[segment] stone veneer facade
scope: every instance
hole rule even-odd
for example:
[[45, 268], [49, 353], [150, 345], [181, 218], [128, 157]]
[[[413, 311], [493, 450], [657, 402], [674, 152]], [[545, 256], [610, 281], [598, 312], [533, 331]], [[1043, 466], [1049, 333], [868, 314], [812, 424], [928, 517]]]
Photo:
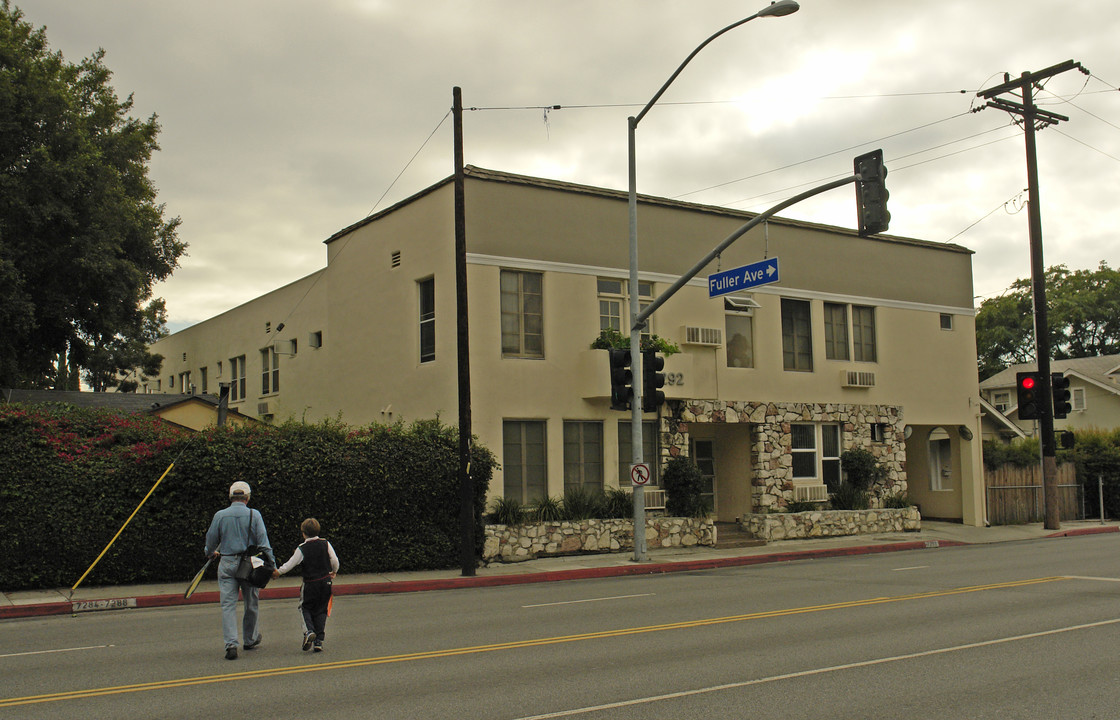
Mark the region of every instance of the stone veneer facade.
[[[581, 521], [564, 521], [524, 524], [516, 526], [486, 525], [482, 561], [517, 562], [541, 557], [587, 553], [617, 552], [633, 548], [633, 521], [629, 519], [590, 519]], [[714, 522], [709, 519], [651, 517], [646, 520], [647, 548], [690, 547], [699, 545], [714, 546], [716, 539]]]
[[916, 506], [900, 509], [811, 511], [795, 513], [775, 513], [750, 515], [742, 520], [741, 527], [753, 537], [767, 541], [786, 540], [896, 532], [918, 532], [921, 528], [921, 516]]
[[[903, 412], [901, 407], [888, 405], [737, 402], [713, 400], [679, 400], [669, 402], [669, 413], [661, 418], [661, 464], [672, 458], [689, 454], [689, 424], [694, 423], [730, 423], [749, 424], [751, 428], [750, 462], [752, 477], [752, 504], [754, 512], [781, 512], [794, 498], [794, 481], [792, 476], [791, 423], [833, 423], [841, 425], [841, 448], [846, 449], [862, 447], [871, 451], [888, 471], [886, 480], [872, 488], [870, 494], [873, 508], [884, 496], [907, 492], [905, 464], [906, 458]], [[882, 441], [873, 441], [872, 425], [883, 426]]]

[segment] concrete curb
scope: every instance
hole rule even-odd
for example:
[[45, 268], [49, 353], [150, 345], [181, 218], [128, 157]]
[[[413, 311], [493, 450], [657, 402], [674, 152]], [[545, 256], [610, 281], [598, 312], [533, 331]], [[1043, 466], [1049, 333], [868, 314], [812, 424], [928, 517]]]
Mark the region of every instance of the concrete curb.
[[[663, 562], [658, 562], [512, 574], [361, 583], [335, 584], [334, 595], [362, 595], [434, 591], [601, 578], [661, 574], [794, 561], [916, 550], [966, 546], [978, 543], [944, 539], [930, 539], [888, 543], [753, 554], [739, 556]], [[215, 591], [197, 592], [188, 599], [179, 594], [164, 594], [79, 601], [32, 603], [0, 607], [0, 619], [54, 616], [115, 609], [169, 607], [218, 603], [220, 595]], [[1058, 538], [1120, 532], [1120, 526], [1106, 525], [1100, 527], [1078, 528], [1040, 536], [1044, 538]], [[262, 600], [294, 599], [300, 596], [299, 586], [264, 588], [260, 595]]]

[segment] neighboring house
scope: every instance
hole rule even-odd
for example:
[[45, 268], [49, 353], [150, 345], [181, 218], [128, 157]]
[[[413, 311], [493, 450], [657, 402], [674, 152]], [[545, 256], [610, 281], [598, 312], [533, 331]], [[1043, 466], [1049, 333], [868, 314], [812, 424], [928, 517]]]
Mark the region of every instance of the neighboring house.
[[[1120, 355], [1102, 356], [1051, 361], [1051, 373], [1063, 373], [1070, 381], [1071, 404], [1072, 410], [1066, 418], [1053, 421], [1056, 430], [1095, 428], [1106, 429], [1120, 427]], [[1026, 435], [1037, 435], [1037, 420], [1020, 420], [1017, 413], [1016, 376], [1018, 372], [1036, 371], [1036, 363], [1014, 365], [980, 382], [981, 397], [1017, 424]]]
[[[860, 238], [854, 230], [775, 218], [731, 245], [706, 273], [779, 256], [781, 282], [711, 300], [705, 276], [694, 279], [652, 316], [650, 331], [680, 345], [682, 352], [666, 358], [666, 406], [645, 416], [645, 457], [657, 468], [673, 456], [690, 455], [701, 468], [718, 520], [732, 520], [752, 512], [780, 509], [794, 499], [826, 499], [826, 483], [840, 480], [840, 453], [851, 447], [869, 447], [889, 469], [893, 490], [907, 489], [926, 515], [981, 525], [984, 518], [971, 252], [957, 245], [894, 237]], [[604, 327], [628, 332], [629, 293], [648, 303], [754, 214], [651, 197], [639, 198], [639, 287], [630, 288], [626, 193], [468, 167], [465, 198], [472, 431], [500, 462], [489, 493], [526, 501], [574, 488], [629, 487], [630, 413], [610, 410], [608, 352], [588, 348]], [[164, 389], [229, 385], [231, 407], [265, 419], [340, 417], [351, 425], [439, 417], [453, 424], [458, 416], [453, 187], [450, 177], [329, 237], [326, 268], [157, 342], [151, 348], [166, 357], [159, 383]]]
[[[124, 413], [147, 413], [178, 426], [194, 430], [201, 430], [209, 426], [216, 426], [218, 418], [218, 397], [213, 395], [104, 393], [69, 391], [0, 389], [0, 402], [29, 404], [58, 403], [84, 408], [102, 408], [115, 410]], [[234, 409], [226, 414], [226, 422], [241, 424], [259, 422], [255, 419], [244, 415]]]
[[983, 440], [997, 440], [1008, 444], [1013, 439], [1027, 437], [1020, 427], [981, 395], [980, 399], [981, 413], [981, 431]]

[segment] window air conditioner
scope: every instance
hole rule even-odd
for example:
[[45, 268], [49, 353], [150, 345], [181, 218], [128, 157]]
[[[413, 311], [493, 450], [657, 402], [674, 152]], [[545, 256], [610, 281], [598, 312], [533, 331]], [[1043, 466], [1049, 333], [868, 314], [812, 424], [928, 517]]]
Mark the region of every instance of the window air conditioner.
[[822, 484], [818, 485], [799, 485], [794, 487], [794, 499], [798, 501], [806, 501], [815, 502], [828, 500], [828, 489], [826, 485]]
[[875, 374], [871, 372], [845, 370], [841, 372], [841, 382], [843, 387], [862, 388], [868, 388], [875, 387]]
[[684, 326], [684, 332], [685, 344], [717, 347], [722, 345], [722, 331], [718, 328], [708, 328], [689, 326]]

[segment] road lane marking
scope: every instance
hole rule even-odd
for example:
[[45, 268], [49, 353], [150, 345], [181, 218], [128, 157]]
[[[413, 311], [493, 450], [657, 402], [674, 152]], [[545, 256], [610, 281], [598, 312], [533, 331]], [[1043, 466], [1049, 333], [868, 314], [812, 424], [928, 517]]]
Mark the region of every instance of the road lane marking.
[[1120, 582], [1120, 578], [1108, 577], [1080, 576], [1063, 576], [1069, 579], [1090, 581], [1109, 582]]
[[6, 658], [45, 654], [69, 652], [108, 648], [116, 646], [111, 645], [103, 645], [55, 649], [32, 651], [4, 654], [0, 654], [0, 659]]
[[929, 567], [928, 565], [924, 565], [920, 566], [914, 566], [898, 568], [894, 568], [892, 571], [905, 571], [921, 569], [925, 569]]
[[355, 668], [527, 648], [620, 637], [749, 621], [918, 600], [939, 598], [971, 593], [1024, 587], [1066, 580], [1063, 576], [1048, 577], [922, 592], [896, 596], [845, 601], [820, 605], [762, 611], [745, 614], [592, 632], [573, 635], [520, 640], [477, 646], [415, 652], [381, 657], [336, 661], [312, 665], [271, 668], [217, 675], [172, 679], [127, 685], [58, 692], [24, 697], [0, 698], [0, 708], [192, 686], [275, 677], [304, 673]]
[[672, 700], [759, 685], [791, 679], [803, 678], [846, 670], [873, 666], [992, 646], [1120, 623], [1120, 618], [1107, 620], [1008, 637], [912, 653], [807, 670], [737, 682], [605, 704], [517, 718], [516, 720], [548, 720], [607, 710], [638, 706], [668, 700]]
[[585, 599], [526, 605], [520, 606], [524, 609], [574, 604], [597, 602], [653, 596], [655, 593], [645, 593], [641, 594], [637, 594]]

